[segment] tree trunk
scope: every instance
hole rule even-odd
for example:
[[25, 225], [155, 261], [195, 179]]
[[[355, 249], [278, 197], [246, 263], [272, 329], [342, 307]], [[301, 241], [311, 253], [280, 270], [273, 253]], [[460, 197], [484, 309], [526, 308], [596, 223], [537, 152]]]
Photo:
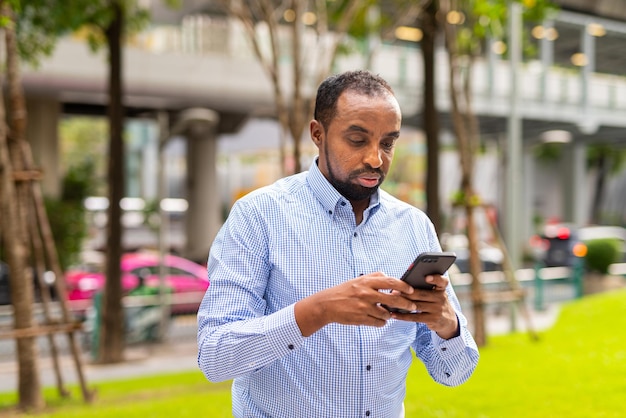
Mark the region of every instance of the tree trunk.
[[424, 131], [426, 135], [427, 151], [426, 194], [426, 212], [433, 223], [437, 232], [441, 232], [442, 228], [440, 203], [439, 188], [439, 122], [435, 99], [435, 57], [434, 52], [438, 26], [436, 17], [439, 7], [438, 0], [432, 0], [426, 8], [423, 17], [423, 38], [421, 42], [421, 48], [423, 56], [424, 70], [423, 120]]
[[[464, 79], [461, 75], [461, 71], [456, 44], [456, 32], [452, 24], [444, 23], [446, 42], [449, 60], [449, 77], [451, 108], [454, 130], [456, 135], [462, 173], [461, 188], [466, 218], [469, 253], [470, 271], [472, 278], [471, 288], [474, 329], [474, 338], [478, 346], [486, 346], [486, 330], [482, 284], [479, 279], [482, 268], [478, 250], [478, 237], [474, 217], [474, 208], [478, 203], [473, 188], [474, 154], [478, 137], [478, 127], [471, 106], [471, 92], [469, 86], [469, 66]], [[445, 16], [450, 7], [447, 2], [447, 8], [441, 13]], [[461, 110], [461, 99], [464, 106]]]
[[120, 202], [124, 194], [124, 180], [125, 158], [123, 138], [122, 71], [122, 37], [124, 22], [123, 10], [119, 2], [113, 2], [111, 6], [113, 9], [114, 17], [106, 31], [106, 36], [109, 54], [109, 99], [108, 114], [110, 129], [109, 163], [108, 168], [109, 199], [107, 231], [106, 280], [102, 304], [102, 319], [98, 362], [103, 363], [114, 363], [123, 361], [124, 347], [124, 314], [121, 301], [122, 295], [120, 263], [122, 252], [122, 240], [121, 211]]
[[[2, 229], [10, 272], [11, 295], [14, 312], [14, 329], [30, 328], [35, 325], [32, 310], [34, 295], [32, 272], [28, 269], [29, 252], [28, 231], [26, 224], [28, 211], [28, 192], [30, 185], [27, 180], [16, 186], [13, 180], [13, 169], [21, 171], [24, 167], [20, 141], [24, 141], [26, 113], [19, 75], [19, 58], [13, 23], [5, 26], [6, 56], [6, 66], [8, 78], [11, 127], [11, 135], [7, 135], [4, 122], [5, 118], [4, 103], [0, 92], [0, 121], [2, 122], [0, 130], [0, 147], [3, 182], [2, 187], [2, 221]], [[17, 338], [16, 350], [19, 369], [18, 392], [20, 409], [30, 411], [40, 410], [44, 405], [40, 382], [36, 341], [36, 337]], [[13, 12], [5, 1], [2, 6], [2, 15], [12, 23], [14, 22]]]

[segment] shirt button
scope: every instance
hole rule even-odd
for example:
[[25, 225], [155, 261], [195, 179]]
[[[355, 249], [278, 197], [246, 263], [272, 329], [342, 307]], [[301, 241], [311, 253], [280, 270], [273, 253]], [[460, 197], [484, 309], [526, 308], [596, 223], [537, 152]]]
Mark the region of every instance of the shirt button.
[[332, 215], [332, 210], [330, 210], [329, 209], [328, 214]]
[[346, 202], [345, 201], [341, 201], [340, 205], [341, 203], [341, 206], [345, 206], [346, 204]]
[[356, 232], [352, 235], [355, 237], [357, 237], [358, 234]]
[[288, 347], [291, 351], [292, 350], [294, 349], [294, 345], [293, 344], [289, 344]]
[[366, 368], [367, 371], [370, 371], [371, 369], [371, 365], [367, 365]]
[[442, 351], [446, 351], [448, 349], [446, 347], [442, 347], [441, 349]]
[[370, 416], [370, 411], [366, 411], [365, 414], [366, 416]]
[[451, 375], [451, 374], [447, 372], [445, 373], [446, 377], [450, 377]]

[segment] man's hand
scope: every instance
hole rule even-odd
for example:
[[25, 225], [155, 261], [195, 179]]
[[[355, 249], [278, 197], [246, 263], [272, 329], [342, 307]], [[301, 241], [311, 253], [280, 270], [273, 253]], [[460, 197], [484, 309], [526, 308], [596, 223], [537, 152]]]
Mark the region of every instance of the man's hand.
[[[401, 320], [424, 323], [430, 329], [434, 331], [443, 339], [449, 339], [458, 335], [458, 319], [454, 310], [447, 297], [445, 290], [449, 282], [446, 277], [439, 275], [431, 275], [426, 277], [426, 282], [432, 284], [436, 287], [432, 290], [415, 289], [412, 293], [402, 295], [415, 303], [417, 313], [393, 313], [392, 317]], [[388, 305], [398, 307], [400, 306]]]
[[303, 336], [309, 336], [326, 325], [332, 323], [337, 323], [349, 325], [365, 325], [381, 327], [392, 317], [391, 313], [380, 305], [385, 305], [413, 311], [419, 309], [410, 297], [416, 290], [404, 282], [380, 272], [360, 276], [334, 287], [323, 290], [296, 303], [294, 308], [296, 320]]

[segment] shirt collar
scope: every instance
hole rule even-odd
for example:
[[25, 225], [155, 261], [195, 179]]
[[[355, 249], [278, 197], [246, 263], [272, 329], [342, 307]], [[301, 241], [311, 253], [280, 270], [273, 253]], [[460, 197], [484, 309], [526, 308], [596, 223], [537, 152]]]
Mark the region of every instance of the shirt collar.
[[[318, 165], [318, 159], [316, 158], [312, 163], [309, 169], [307, 177], [307, 181], [313, 193], [313, 194], [322, 205], [325, 211], [330, 214], [333, 214], [337, 205], [350, 205], [350, 202], [337, 191], [320, 171]], [[379, 205], [379, 191], [375, 191], [377, 192], [371, 197], [369, 206], [366, 212]]]

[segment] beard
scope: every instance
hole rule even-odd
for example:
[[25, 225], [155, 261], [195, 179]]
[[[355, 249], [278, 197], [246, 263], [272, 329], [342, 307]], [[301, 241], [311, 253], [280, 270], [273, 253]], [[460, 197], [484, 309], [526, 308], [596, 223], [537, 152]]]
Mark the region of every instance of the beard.
[[[369, 199], [378, 189], [380, 185], [384, 181], [385, 175], [380, 169], [366, 168], [354, 171], [349, 174], [347, 180], [341, 180], [334, 173], [330, 163], [328, 152], [326, 150], [326, 159], [329, 176], [328, 180], [335, 189], [343, 196], [350, 201], [359, 201]], [[377, 173], [380, 177], [378, 184], [373, 187], [365, 187], [350, 181], [365, 173]]]

